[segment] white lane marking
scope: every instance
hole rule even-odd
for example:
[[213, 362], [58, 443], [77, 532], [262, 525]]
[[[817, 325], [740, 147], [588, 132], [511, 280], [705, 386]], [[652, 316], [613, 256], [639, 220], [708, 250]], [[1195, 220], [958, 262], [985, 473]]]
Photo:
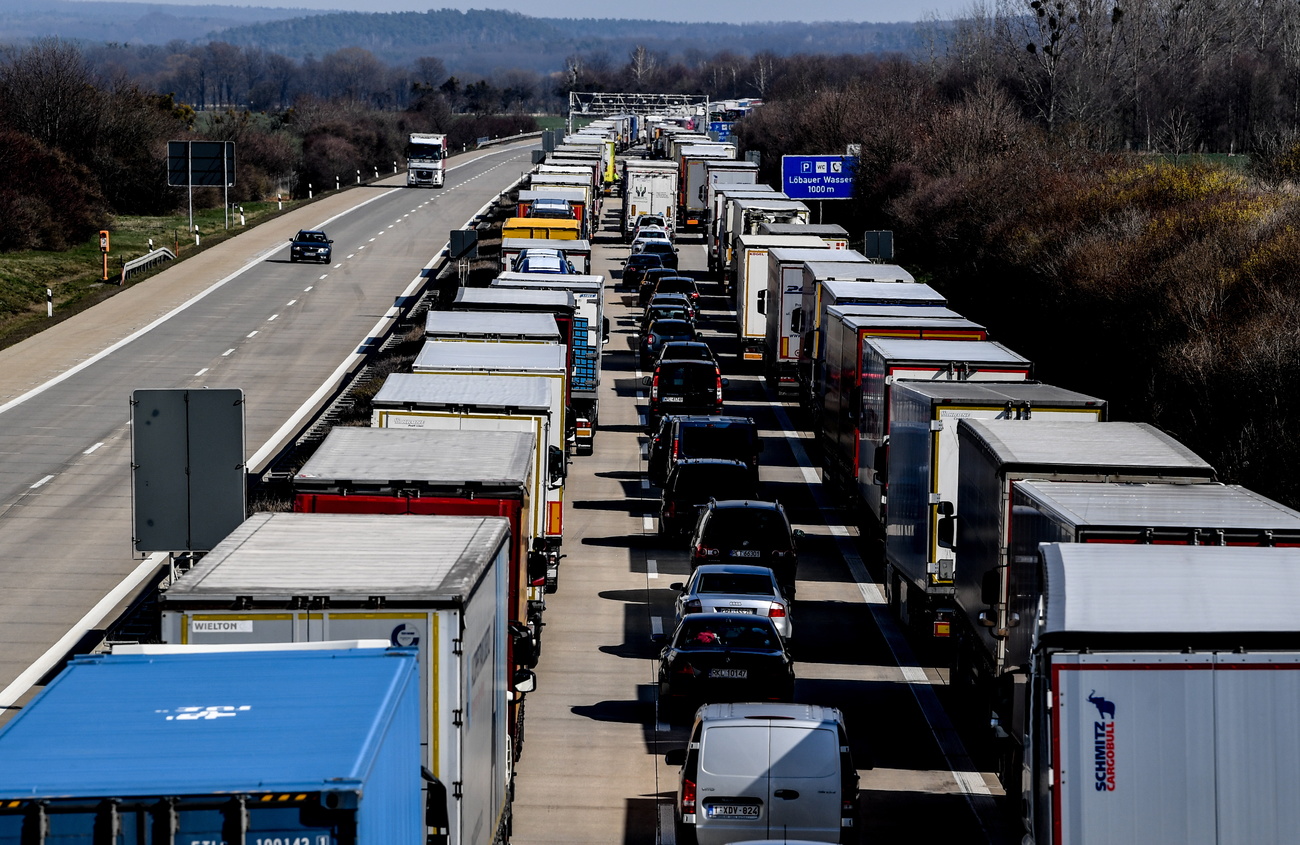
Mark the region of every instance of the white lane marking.
[[108, 613], [112, 611], [121, 600], [131, 593], [167, 559], [167, 554], [158, 552], [149, 556], [138, 567], [92, 608], [57, 642], [37, 660], [0, 692], [0, 708], [9, 707], [35, 683], [61, 661], [69, 650], [80, 640], [84, 633], [99, 624]]
[[365, 249], [367, 247], [364, 245], [358, 247], [358, 251], [361, 250]]
[[95, 452], [100, 448], [104, 446], [104, 442], [101, 441], [96, 443], [87, 449], [83, 451], [83, 455], [89, 455]]
[[[173, 318], [284, 248], [282, 244], [264, 251], [236, 270], [145, 326], [31, 390], [0, 406], [0, 415], [70, 378]], [[376, 195], [317, 224], [314, 228], [321, 229], [345, 215], [403, 189], [396, 188]]]
[[649, 443], [642, 443], [640, 446], [640, 456], [642, 460], [648, 459], [649, 449]]
[[323, 274], [317, 279], [319, 280], [323, 280], [327, 278], [328, 278], [328, 274]]
[[656, 517], [651, 515], [645, 515], [642, 517], [643, 521], [643, 530], [648, 531], [656, 531]]
[[651, 631], [652, 635], [657, 636], [662, 635], [663, 631], [663, 618], [658, 616], [652, 616], [650, 619]]
[[48, 475], [40, 480], [32, 484], [29, 489], [36, 489], [44, 485], [56, 477], [53, 475]]
[[298, 301], [297, 299], [293, 299], [286, 303], [286, 307], [290, 307], [294, 305]]
[[272, 315], [268, 318], [268, 322], [276, 320], [278, 318], [279, 314], [278, 313]]
[[[975, 768], [939, 700], [932, 683], [909, 683], [908, 687], [924, 717], [958, 789], [964, 797], [977, 821], [987, 834], [989, 827], [984, 818], [992, 818], [997, 809], [990, 791]], [[838, 520], [834, 512], [824, 501], [824, 491], [819, 481], [808, 481], [815, 502], [835, 541], [837, 546], [895, 661], [906, 678], [909, 674], [924, 673], [888, 608], [881, 590], [871, 577], [853, 546], [851, 533]], [[789, 440], [792, 454], [807, 479], [817, 475], [799, 437]], [[796, 430], [782, 407], [773, 403], [773, 410], [780, 426], [787, 431]]]
[[233, 348], [231, 348], [222, 353], [221, 357], [226, 357], [232, 354], [236, 350]]
[[342, 264], [341, 262], [334, 265], [333, 266], [334, 269], [338, 269], [341, 268]]
[[[369, 242], [373, 242], [378, 238], [371, 238], [367, 241]], [[364, 248], [364, 245], [363, 247], [360, 248]]]
[[258, 330], [253, 330], [255, 331], [250, 332], [246, 337], [250, 339], [257, 335], [259, 333]]
[[350, 254], [347, 256], [345, 256], [349, 259], [353, 258], [355, 256], [355, 252], [354, 254]]
[[657, 568], [657, 560], [653, 559], [647, 559], [646, 566], [647, 564], [647, 577], [651, 579], [657, 579], [659, 576]]
[[193, 377], [199, 377], [203, 375], [209, 371], [209, 368], [205, 367], [196, 372]]
[[304, 289], [304, 293], [306, 292], [310, 292], [314, 287], [315, 286], [309, 286]]

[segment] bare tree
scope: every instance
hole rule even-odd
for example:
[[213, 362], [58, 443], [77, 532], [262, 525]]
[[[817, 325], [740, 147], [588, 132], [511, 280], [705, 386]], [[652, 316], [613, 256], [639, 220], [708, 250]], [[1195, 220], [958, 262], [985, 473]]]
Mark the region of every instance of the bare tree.
[[658, 64], [657, 58], [643, 45], [639, 44], [630, 52], [628, 70], [632, 80], [633, 84], [638, 92], [644, 91], [646, 86], [650, 81]]

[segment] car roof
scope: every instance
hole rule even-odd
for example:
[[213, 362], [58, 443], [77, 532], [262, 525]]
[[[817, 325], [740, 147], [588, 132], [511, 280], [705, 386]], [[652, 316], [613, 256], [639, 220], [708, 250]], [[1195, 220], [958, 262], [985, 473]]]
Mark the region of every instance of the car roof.
[[843, 716], [838, 709], [822, 705], [784, 702], [729, 702], [705, 705], [700, 711], [701, 720], [711, 725], [721, 724], [752, 725], [755, 719], [779, 719], [785, 726], [812, 727], [828, 726], [836, 724], [843, 725]]
[[662, 267], [662, 258], [660, 255], [653, 253], [634, 253], [628, 256], [628, 261], [632, 261], [641, 257], [644, 260], [648, 260], [652, 259], [659, 263]]

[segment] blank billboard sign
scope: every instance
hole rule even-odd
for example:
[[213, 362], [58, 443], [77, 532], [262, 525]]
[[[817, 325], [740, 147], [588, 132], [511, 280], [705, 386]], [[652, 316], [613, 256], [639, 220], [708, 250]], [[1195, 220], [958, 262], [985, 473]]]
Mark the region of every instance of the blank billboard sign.
[[228, 141], [168, 141], [168, 185], [176, 187], [230, 187], [235, 185], [235, 143]]
[[147, 389], [132, 392], [132, 452], [133, 540], [135, 551], [209, 551], [245, 519], [244, 396], [240, 389]]

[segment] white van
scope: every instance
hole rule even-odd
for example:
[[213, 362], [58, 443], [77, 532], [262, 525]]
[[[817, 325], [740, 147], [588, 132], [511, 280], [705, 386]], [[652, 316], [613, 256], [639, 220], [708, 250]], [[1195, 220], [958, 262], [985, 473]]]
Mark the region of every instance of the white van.
[[698, 710], [688, 746], [666, 755], [668, 765], [682, 765], [676, 811], [678, 844], [719, 845], [746, 840], [776, 839], [827, 842], [854, 841], [859, 782], [839, 709], [796, 703], [728, 703], [705, 705]]

